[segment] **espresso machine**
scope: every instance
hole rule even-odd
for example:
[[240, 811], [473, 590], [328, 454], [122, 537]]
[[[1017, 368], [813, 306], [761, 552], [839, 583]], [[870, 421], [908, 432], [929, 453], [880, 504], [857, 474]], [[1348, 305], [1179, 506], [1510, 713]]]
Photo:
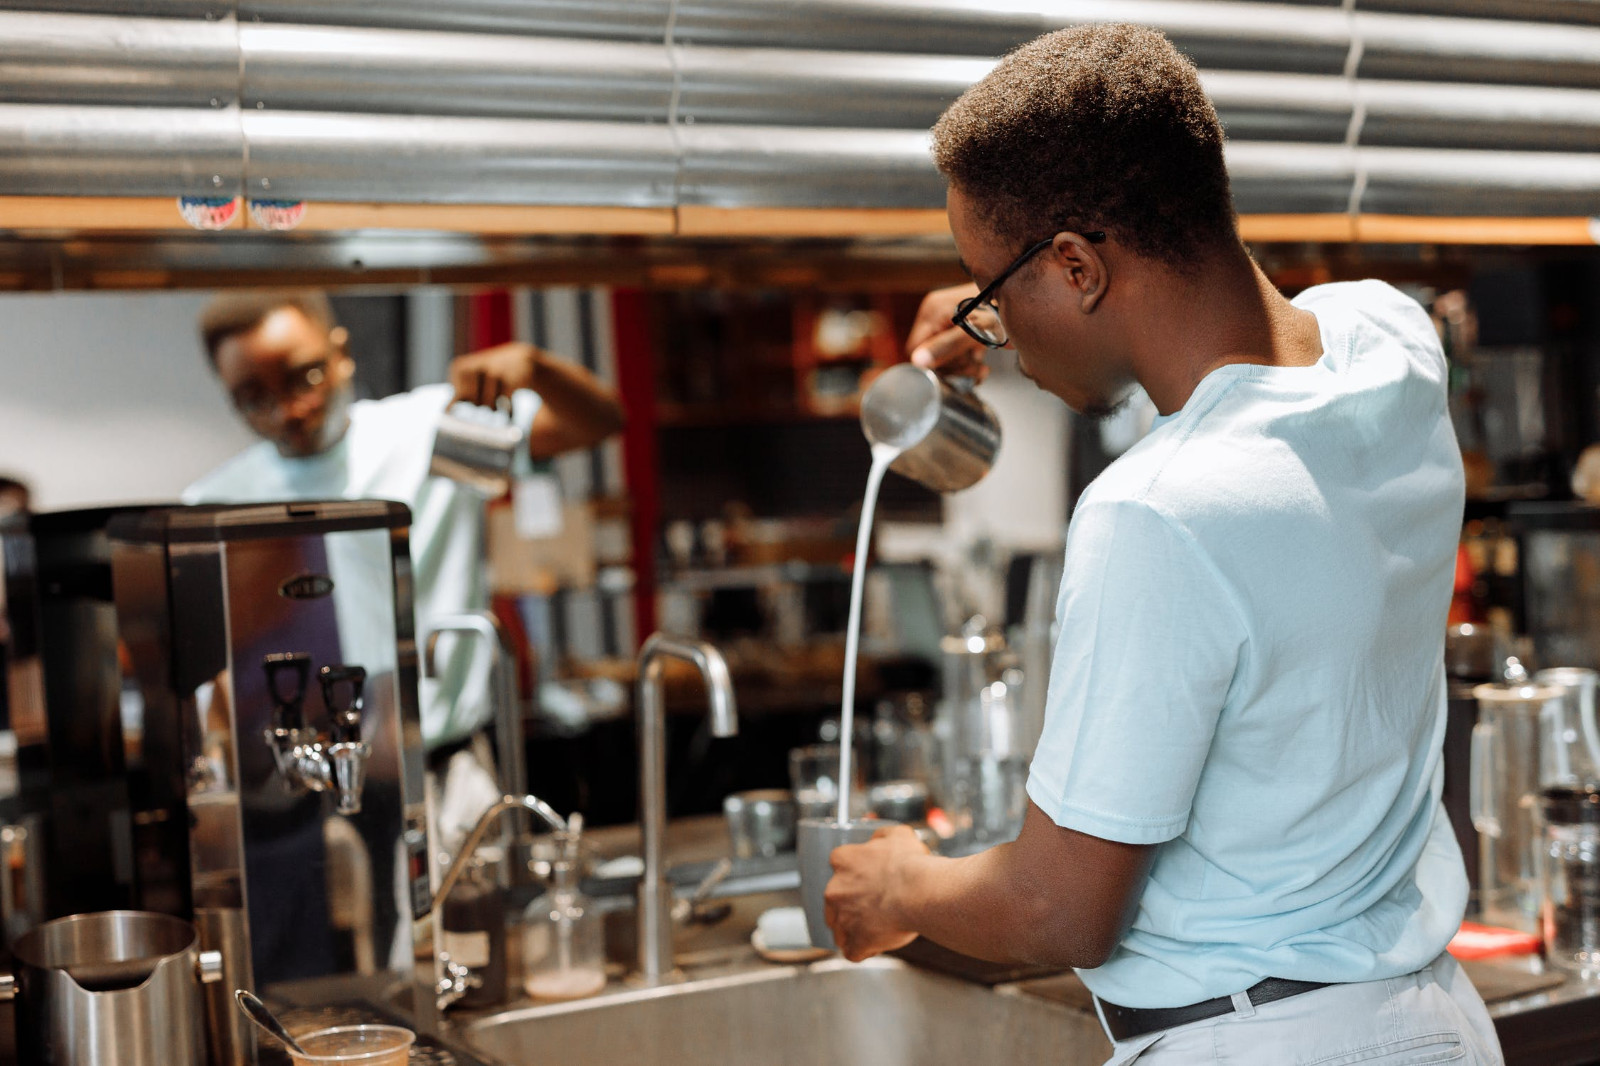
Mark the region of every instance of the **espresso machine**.
[[14, 551], [32, 564], [38, 615], [45, 737], [32, 754], [14, 705], [11, 716], [19, 747], [50, 781], [43, 864], [48, 916], [126, 908], [169, 914], [194, 923], [202, 949], [221, 951], [225, 976], [204, 992], [212, 1062], [232, 1065], [254, 1062], [253, 1038], [229, 996], [244, 987], [288, 1005], [349, 997], [396, 1011], [423, 1032], [436, 1028], [435, 968], [430, 916], [430, 875], [406, 507], [376, 500], [229, 506], [120, 508], [32, 516]]

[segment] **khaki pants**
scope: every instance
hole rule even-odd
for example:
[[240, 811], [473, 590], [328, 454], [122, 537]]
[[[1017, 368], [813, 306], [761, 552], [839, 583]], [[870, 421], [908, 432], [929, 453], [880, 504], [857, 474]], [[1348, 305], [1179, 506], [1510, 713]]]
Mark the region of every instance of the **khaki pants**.
[[1106, 1066], [1173, 1066], [1212, 1063], [1246, 1066], [1421, 1066], [1426, 1063], [1459, 1066], [1504, 1066], [1499, 1043], [1481, 998], [1453, 959], [1442, 953], [1431, 965], [1411, 974], [1386, 980], [1335, 985], [1257, 1007], [1240, 997], [1235, 1000], [1245, 1010], [1116, 1043]]

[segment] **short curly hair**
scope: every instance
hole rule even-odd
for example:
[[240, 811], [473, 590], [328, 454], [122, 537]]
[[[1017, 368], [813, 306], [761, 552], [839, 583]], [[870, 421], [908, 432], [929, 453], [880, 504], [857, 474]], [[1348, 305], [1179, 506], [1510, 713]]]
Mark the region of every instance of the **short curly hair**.
[[229, 338], [253, 331], [278, 309], [291, 308], [298, 311], [311, 323], [327, 330], [335, 328], [337, 320], [330, 301], [324, 292], [309, 290], [245, 290], [238, 292], [226, 292], [212, 299], [202, 311], [198, 324], [203, 347], [211, 363], [215, 367], [219, 348]]
[[1099, 24], [1052, 32], [1016, 49], [950, 106], [933, 129], [933, 152], [938, 168], [1000, 235], [1021, 247], [1062, 231], [1106, 231], [1136, 253], [1181, 269], [1193, 263], [1197, 252], [1238, 238], [1223, 150], [1224, 136], [1215, 109], [1201, 87], [1195, 67], [1158, 31], [1128, 24]]

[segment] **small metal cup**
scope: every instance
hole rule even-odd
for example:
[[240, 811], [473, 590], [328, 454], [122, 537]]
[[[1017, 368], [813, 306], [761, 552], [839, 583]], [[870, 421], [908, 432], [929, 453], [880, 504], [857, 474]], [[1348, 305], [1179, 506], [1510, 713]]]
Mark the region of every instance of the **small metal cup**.
[[832, 876], [830, 857], [834, 849], [842, 845], [861, 843], [872, 838], [878, 830], [890, 827], [897, 823], [881, 820], [857, 820], [842, 824], [830, 819], [801, 819], [798, 828], [798, 855], [802, 902], [811, 941], [814, 947], [836, 951], [836, 944], [825, 918], [825, 889]]
[[969, 379], [947, 380], [928, 370], [905, 362], [891, 367], [875, 379], [862, 398], [860, 420], [869, 443], [890, 445], [901, 452], [889, 468], [938, 492], [955, 492], [972, 486], [991, 470], [1001, 443], [1001, 431], [994, 413], [975, 393]]
[[503, 496], [510, 487], [512, 464], [517, 453], [524, 445], [525, 433], [505, 413], [458, 402], [439, 416], [429, 471], [431, 475], [450, 478], [492, 499]]
[[796, 804], [790, 792], [782, 790], [758, 790], [730, 794], [724, 799], [723, 807], [735, 858], [770, 857], [793, 850], [795, 843], [796, 821]]

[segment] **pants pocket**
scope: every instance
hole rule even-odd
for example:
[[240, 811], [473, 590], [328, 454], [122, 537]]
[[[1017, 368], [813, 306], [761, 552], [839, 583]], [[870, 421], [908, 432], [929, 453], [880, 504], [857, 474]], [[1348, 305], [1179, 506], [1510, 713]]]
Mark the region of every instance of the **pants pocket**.
[[1467, 1050], [1459, 1033], [1451, 1031], [1409, 1037], [1363, 1048], [1347, 1050], [1328, 1056], [1304, 1062], [1304, 1066], [1414, 1066], [1453, 1062], [1466, 1058]]
[[1137, 1061], [1145, 1051], [1163, 1039], [1166, 1033], [1158, 1032], [1137, 1037], [1127, 1041], [1114, 1044], [1112, 1055], [1103, 1066], [1126, 1066]]

